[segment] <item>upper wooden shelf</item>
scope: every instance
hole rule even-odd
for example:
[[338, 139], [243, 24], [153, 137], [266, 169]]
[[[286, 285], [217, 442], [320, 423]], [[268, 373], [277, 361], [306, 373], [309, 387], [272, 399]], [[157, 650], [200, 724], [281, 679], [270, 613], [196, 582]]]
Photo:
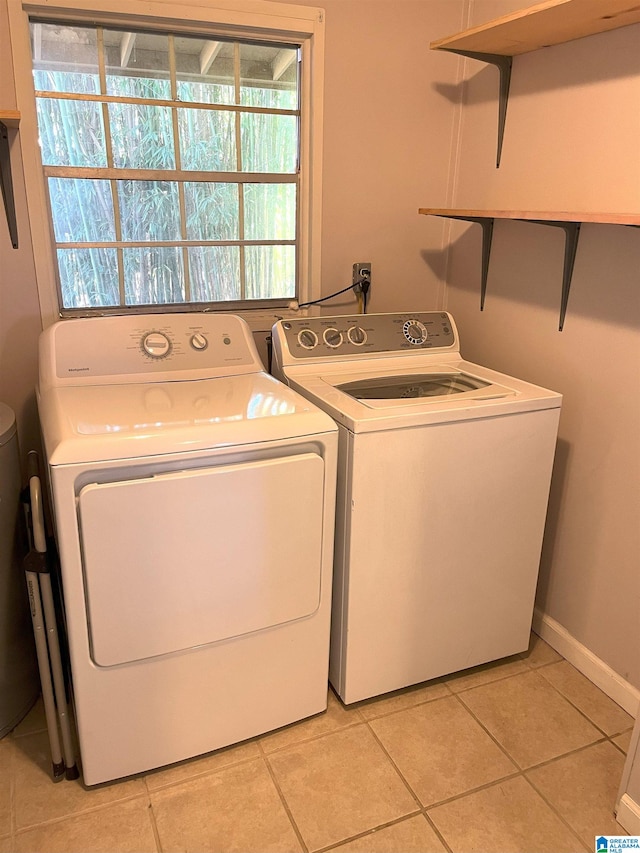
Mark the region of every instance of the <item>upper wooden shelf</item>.
[[507, 56], [513, 56], [634, 24], [640, 22], [640, 5], [632, 0], [546, 0], [546, 1], [445, 38], [431, 42], [430, 47], [435, 50], [468, 51]]
[[0, 121], [7, 127], [18, 127], [20, 120], [20, 112], [15, 110], [0, 110]]
[[629, 225], [640, 225], [640, 214], [608, 213], [590, 213], [570, 211], [535, 211], [476, 209], [466, 209], [454, 208], [450, 209], [434, 208], [420, 208], [418, 212], [425, 215], [432, 215], [450, 218], [497, 219], [508, 219], [553, 222], [566, 222]]

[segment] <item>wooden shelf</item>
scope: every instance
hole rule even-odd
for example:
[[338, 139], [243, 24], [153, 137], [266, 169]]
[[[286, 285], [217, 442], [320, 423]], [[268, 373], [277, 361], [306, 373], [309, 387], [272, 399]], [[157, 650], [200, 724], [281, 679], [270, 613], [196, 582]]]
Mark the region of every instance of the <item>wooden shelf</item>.
[[7, 128], [18, 128], [21, 114], [15, 110], [0, 110], [0, 180], [9, 233], [13, 248], [18, 248], [18, 237], [10, 158], [10, 153]]
[[640, 5], [632, 0], [546, 0], [546, 1], [445, 38], [431, 42], [430, 47], [435, 50], [470, 51], [508, 56], [513, 56], [630, 25], [640, 22]]
[[0, 110], [0, 122], [5, 125], [5, 127], [17, 128], [19, 126], [20, 118], [20, 112], [15, 110]]
[[640, 214], [605, 213], [526, 211], [515, 210], [463, 209], [420, 208], [418, 212], [425, 215], [432, 215], [450, 218], [459, 218], [463, 219], [478, 218], [507, 219], [553, 222], [570, 222], [623, 225], [640, 225]]
[[480, 224], [483, 232], [482, 256], [481, 291], [480, 309], [484, 310], [491, 246], [495, 219], [528, 221], [532, 223], [564, 228], [565, 233], [565, 250], [559, 326], [561, 332], [564, 325], [580, 231], [581, 223], [624, 225], [640, 227], [640, 214], [592, 213], [503, 210], [473, 209], [419, 208], [419, 214], [429, 215], [473, 222]]
[[634, 24], [640, 23], [640, 5], [632, 0], [544, 0], [546, 1], [451, 36], [430, 42], [430, 49], [448, 51], [495, 65], [499, 69], [500, 79], [496, 168], [500, 165], [512, 66], [514, 56]]

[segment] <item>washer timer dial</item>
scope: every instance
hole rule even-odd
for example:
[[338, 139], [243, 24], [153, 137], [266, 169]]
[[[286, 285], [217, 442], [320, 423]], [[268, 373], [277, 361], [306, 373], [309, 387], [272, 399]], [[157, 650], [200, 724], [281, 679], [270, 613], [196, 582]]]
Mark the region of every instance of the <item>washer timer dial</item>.
[[306, 349], [313, 349], [318, 343], [318, 338], [316, 333], [310, 329], [304, 329], [299, 332], [297, 337], [300, 345]]
[[426, 341], [428, 334], [426, 327], [422, 322], [416, 319], [409, 319], [403, 325], [403, 332], [405, 337], [408, 342], [414, 345], [420, 345]]
[[351, 343], [357, 346], [361, 346], [366, 342], [367, 338], [367, 332], [361, 327], [356, 325], [349, 328], [347, 332], [347, 336], [350, 342]]
[[337, 348], [343, 343], [343, 336], [341, 331], [334, 327], [326, 328], [323, 334], [323, 339], [326, 345], [332, 348]]
[[165, 358], [171, 351], [172, 347], [171, 342], [168, 336], [162, 332], [152, 331], [144, 335], [141, 341], [141, 346], [144, 353], [152, 358], [159, 359]]

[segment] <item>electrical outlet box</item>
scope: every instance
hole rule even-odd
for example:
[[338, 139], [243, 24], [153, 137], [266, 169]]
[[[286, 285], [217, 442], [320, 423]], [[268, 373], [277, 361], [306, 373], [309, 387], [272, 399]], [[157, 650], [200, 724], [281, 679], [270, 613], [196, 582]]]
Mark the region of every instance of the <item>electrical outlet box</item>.
[[362, 281], [366, 281], [371, 284], [371, 262], [360, 262], [353, 264], [352, 278], [352, 282], [354, 286], [360, 285]]

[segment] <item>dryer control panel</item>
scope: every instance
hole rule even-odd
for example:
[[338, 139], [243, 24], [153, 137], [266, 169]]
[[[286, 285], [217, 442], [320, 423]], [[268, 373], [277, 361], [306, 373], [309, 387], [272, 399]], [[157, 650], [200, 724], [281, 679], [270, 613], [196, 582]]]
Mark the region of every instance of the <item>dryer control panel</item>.
[[323, 360], [350, 356], [438, 349], [457, 350], [457, 333], [453, 319], [447, 312], [417, 312], [413, 313], [375, 314], [360, 314], [341, 316], [328, 316], [279, 321], [274, 328], [274, 342], [285, 346], [294, 359], [319, 358]]
[[230, 314], [177, 313], [173, 314], [141, 314], [70, 319], [53, 324], [42, 333], [40, 340], [40, 372], [39, 383], [41, 390], [51, 386], [184, 380], [233, 375], [264, 370], [249, 327], [240, 317]]

